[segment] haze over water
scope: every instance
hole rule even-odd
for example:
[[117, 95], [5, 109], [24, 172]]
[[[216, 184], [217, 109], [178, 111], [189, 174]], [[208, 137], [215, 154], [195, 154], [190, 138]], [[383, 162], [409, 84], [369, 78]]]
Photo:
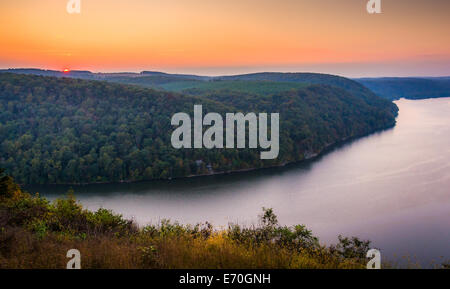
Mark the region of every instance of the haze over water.
[[[246, 225], [255, 224], [262, 207], [272, 207], [283, 225], [305, 224], [325, 244], [335, 243], [339, 234], [373, 240], [373, 247], [381, 248], [382, 258], [395, 259], [404, 255], [416, 256], [423, 266], [428, 266], [434, 259], [438, 264], [443, 262], [442, 256], [450, 260], [450, 98], [424, 100], [401, 100], [396, 102], [400, 109], [396, 127], [343, 145], [313, 161], [281, 168], [229, 175], [131, 184], [111, 184], [74, 187], [76, 196], [86, 208], [94, 210], [100, 207], [108, 208], [129, 218], [134, 218], [139, 224], [156, 223], [160, 220], [166, 218], [182, 223], [211, 222], [217, 226], [226, 226], [230, 221]], [[69, 189], [65, 186], [41, 186], [25, 188], [32, 192], [39, 191], [43, 196], [53, 199], [62, 195]]]

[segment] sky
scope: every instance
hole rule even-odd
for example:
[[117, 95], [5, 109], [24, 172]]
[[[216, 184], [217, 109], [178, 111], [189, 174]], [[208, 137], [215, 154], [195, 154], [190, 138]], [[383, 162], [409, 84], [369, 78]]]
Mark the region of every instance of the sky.
[[0, 68], [32, 67], [61, 70], [65, 68], [103, 72], [155, 70], [169, 72], [215, 75], [266, 71], [331, 73], [350, 77], [405, 76], [450, 76], [450, 0], [381, 0], [382, 14], [369, 14], [366, 10], [367, 0], [115, 0], [81, 0], [81, 14], [69, 14], [66, 10], [67, 0], [0, 0]]

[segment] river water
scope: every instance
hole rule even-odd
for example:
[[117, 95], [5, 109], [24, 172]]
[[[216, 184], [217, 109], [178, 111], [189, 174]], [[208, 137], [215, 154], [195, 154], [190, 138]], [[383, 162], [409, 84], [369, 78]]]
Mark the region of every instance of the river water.
[[[373, 246], [381, 249], [382, 257], [403, 264], [406, 255], [426, 268], [433, 262], [442, 263], [444, 259], [450, 259], [450, 98], [421, 100], [400, 100], [396, 102], [400, 109], [396, 127], [339, 146], [312, 161], [287, 167], [227, 175], [130, 184], [108, 184], [73, 187], [77, 198], [89, 209], [107, 208], [135, 220], [140, 224], [157, 223], [162, 219], [169, 219], [183, 223], [210, 222], [217, 226], [226, 226], [230, 221], [246, 225], [256, 224], [262, 207], [272, 207], [283, 225], [305, 224], [325, 244], [335, 243], [339, 234], [369, 239], [373, 242]], [[69, 188], [65, 186], [40, 186], [25, 188], [32, 192], [39, 192], [50, 199], [62, 196]]]

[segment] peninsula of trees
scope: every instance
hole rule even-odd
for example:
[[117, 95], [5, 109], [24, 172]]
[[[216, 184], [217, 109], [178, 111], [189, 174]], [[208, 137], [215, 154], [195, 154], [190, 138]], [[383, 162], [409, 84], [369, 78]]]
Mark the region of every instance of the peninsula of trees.
[[[234, 78], [212, 79], [193, 79], [186, 76], [175, 76], [144, 74], [143, 78], [156, 78], [167, 85], [173, 85], [171, 90], [162, 88], [154, 89], [138, 85], [111, 83], [106, 81], [7, 73], [0, 73], [0, 165], [21, 184], [49, 184], [60, 183], [71, 184], [165, 179], [270, 167], [304, 160], [318, 154], [328, 147], [342, 141], [394, 126], [398, 108], [395, 104], [379, 97], [355, 81], [330, 75], [310, 74], [260, 74], [238, 79]], [[280, 150], [278, 158], [273, 160], [260, 160], [260, 149], [174, 149], [171, 145], [171, 117], [178, 112], [193, 113], [192, 108], [197, 104], [202, 104], [204, 113], [217, 112], [223, 116], [229, 112], [280, 113]]]

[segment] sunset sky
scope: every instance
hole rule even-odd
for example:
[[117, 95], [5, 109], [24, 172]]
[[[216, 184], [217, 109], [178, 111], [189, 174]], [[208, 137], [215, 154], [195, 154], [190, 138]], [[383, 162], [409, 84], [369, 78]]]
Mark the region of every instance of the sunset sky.
[[148, 0], [82, 0], [81, 14], [68, 14], [66, 8], [67, 0], [0, 0], [0, 68], [31, 67], [62, 70], [66, 68], [88, 70], [97, 72], [153, 70], [214, 75], [262, 71], [308, 71], [330, 73], [353, 77], [366, 76], [435, 76], [450, 75], [450, 0], [382, 0], [382, 14], [371, 15], [366, 12], [367, 0]]

